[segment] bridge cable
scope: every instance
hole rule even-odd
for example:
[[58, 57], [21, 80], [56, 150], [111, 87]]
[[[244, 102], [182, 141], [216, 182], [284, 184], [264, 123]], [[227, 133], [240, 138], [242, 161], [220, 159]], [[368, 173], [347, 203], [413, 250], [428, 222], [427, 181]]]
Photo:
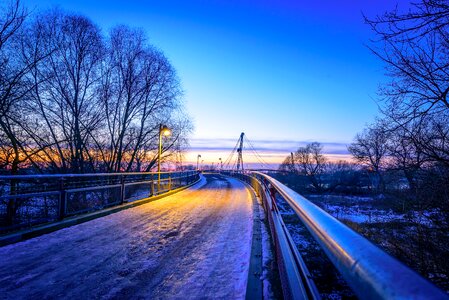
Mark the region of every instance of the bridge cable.
[[247, 143], [250, 147], [250, 148], [255, 155], [256, 159], [261, 163], [263, 167], [269, 168], [269, 164], [265, 161], [255, 148], [250, 140], [246, 137], [245, 138], [245, 139]]
[[236, 151], [236, 150], [238, 147], [238, 142], [239, 142], [238, 140], [234, 148], [223, 164], [224, 166], [229, 168], [229, 164], [231, 163], [233, 156]]

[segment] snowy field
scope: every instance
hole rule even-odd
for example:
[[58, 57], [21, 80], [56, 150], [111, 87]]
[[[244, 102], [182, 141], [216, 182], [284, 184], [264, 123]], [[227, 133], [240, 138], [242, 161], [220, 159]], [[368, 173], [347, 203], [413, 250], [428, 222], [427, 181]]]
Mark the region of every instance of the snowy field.
[[385, 205], [385, 200], [381, 197], [367, 197], [347, 196], [325, 195], [309, 195], [308, 199], [316, 204], [333, 216], [341, 221], [349, 221], [360, 224], [389, 223], [393, 222], [405, 224], [411, 222], [432, 228], [434, 226], [433, 222], [438, 221], [444, 221], [437, 219], [441, 214], [437, 209], [429, 209], [425, 211], [409, 211], [405, 213], [392, 210], [391, 205]]
[[241, 299], [245, 297], [249, 264], [253, 216], [251, 195], [248, 189], [238, 180], [209, 175], [190, 189], [156, 201], [29, 240], [0, 248], [0, 298], [10, 299], [67, 298], [73, 299], [102, 298], [190, 299], [204, 298]]

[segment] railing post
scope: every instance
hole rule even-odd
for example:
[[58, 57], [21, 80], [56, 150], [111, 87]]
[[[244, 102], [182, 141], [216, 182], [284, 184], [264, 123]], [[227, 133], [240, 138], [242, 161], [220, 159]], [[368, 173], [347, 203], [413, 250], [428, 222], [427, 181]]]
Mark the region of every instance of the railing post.
[[65, 215], [66, 207], [66, 194], [65, 185], [64, 181], [65, 181], [64, 177], [61, 177], [60, 180], [59, 185], [60, 195], [59, 204], [58, 219], [60, 220], [64, 219]]
[[[14, 225], [16, 210], [16, 201], [19, 199], [15, 198], [11, 198], [8, 200], [7, 209], [7, 225]], [[10, 195], [12, 195], [16, 194], [17, 190], [17, 183], [15, 179], [11, 179], [10, 182]]]
[[151, 192], [150, 196], [154, 196], [154, 181], [153, 176], [151, 176], [150, 185], [150, 194]]
[[124, 175], [121, 175], [120, 178], [120, 204], [123, 204], [125, 200], [125, 182]]
[[169, 175], [168, 185], [168, 189], [170, 192], [172, 183], [171, 175]]

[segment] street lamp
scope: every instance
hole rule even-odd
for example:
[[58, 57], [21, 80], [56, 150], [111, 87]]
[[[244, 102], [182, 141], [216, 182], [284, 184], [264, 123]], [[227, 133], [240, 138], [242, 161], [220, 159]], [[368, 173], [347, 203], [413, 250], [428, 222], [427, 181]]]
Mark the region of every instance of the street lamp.
[[201, 157], [200, 153], [199, 155], [198, 153], [197, 160], [197, 170], [199, 170], [199, 160]]
[[222, 171], [222, 158], [219, 158], [220, 164], [220, 171]]
[[171, 134], [171, 130], [165, 125], [160, 124], [159, 127], [159, 141], [158, 160], [158, 191], [159, 193], [160, 185], [161, 163], [162, 145], [162, 136], [168, 136]]

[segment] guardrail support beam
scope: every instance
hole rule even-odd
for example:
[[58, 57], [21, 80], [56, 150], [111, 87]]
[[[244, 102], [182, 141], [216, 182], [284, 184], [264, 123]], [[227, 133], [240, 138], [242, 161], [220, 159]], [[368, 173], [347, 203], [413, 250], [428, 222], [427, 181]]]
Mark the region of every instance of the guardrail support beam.
[[120, 204], [123, 204], [125, 200], [125, 182], [124, 175], [121, 175], [120, 178]]
[[58, 214], [58, 219], [60, 220], [64, 219], [65, 215], [66, 207], [66, 200], [67, 202], [66, 196], [65, 183], [65, 179], [62, 177], [59, 182], [60, 188]]

